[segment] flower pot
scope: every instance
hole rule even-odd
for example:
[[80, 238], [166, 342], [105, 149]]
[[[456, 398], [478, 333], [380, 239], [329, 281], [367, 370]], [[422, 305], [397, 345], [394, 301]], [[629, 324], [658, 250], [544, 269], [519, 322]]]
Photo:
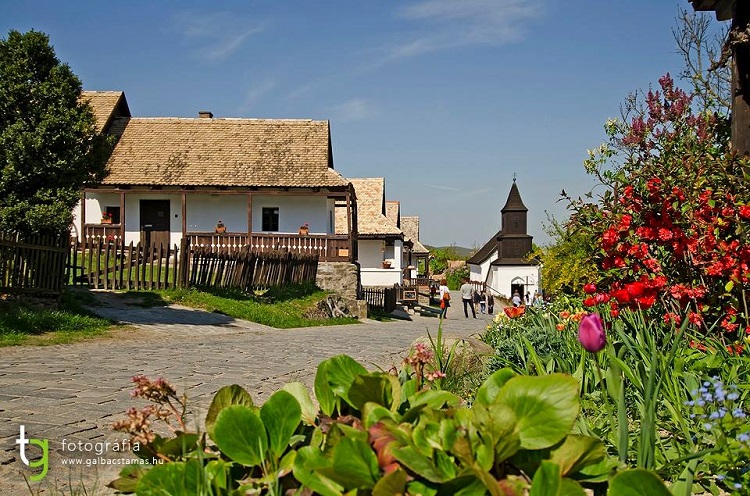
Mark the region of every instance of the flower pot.
[[298, 232], [299, 235], [308, 235], [309, 233], [309, 228], [300, 228]]
[[390, 269], [391, 267], [391, 262], [387, 261], [383, 261], [382, 263], [382, 267], [385, 269]]
[[219, 234], [222, 234], [226, 232], [226, 227], [224, 226], [218, 227], [218, 225], [215, 229], [215, 232]]
[[110, 218], [104, 218], [99, 222], [102, 224], [112, 224], [112, 219]]

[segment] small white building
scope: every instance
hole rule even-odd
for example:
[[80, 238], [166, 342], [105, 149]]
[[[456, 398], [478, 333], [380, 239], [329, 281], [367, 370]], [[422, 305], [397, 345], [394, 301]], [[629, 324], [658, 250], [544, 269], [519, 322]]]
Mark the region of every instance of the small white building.
[[510, 299], [516, 291], [524, 299], [533, 297], [534, 293], [540, 290], [540, 277], [541, 273], [539, 265], [533, 261], [527, 261], [526, 257], [532, 251], [532, 236], [527, 234], [527, 215], [528, 211], [521, 198], [518, 188], [514, 179], [506, 204], [502, 209], [502, 224], [500, 230], [468, 260], [471, 281], [485, 284], [488, 291], [496, 296], [500, 295]]
[[[396, 284], [401, 284], [403, 279], [403, 264], [404, 234], [394, 221], [386, 216], [385, 185], [385, 178], [355, 178], [349, 180], [353, 186], [356, 199], [357, 252], [356, 259], [360, 267], [360, 278], [362, 287], [390, 287]], [[346, 226], [345, 209], [337, 207], [336, 233], [344, 234]], [[392, 215], [396, 214], [392, 209]]]

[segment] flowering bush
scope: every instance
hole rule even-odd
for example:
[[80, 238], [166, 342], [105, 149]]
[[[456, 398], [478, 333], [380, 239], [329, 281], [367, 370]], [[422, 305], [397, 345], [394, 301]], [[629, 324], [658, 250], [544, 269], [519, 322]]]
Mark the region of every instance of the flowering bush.
[[[614, 316], [623, 308], [651, 309], [667, 322], [680, 323], [680, 315], [686, 313], [692, 327], [705, 332], [715, 327], [727, 333], [730, 341], [737, 341], [750, 331], [746, 295], [750, 287], [750, 177], [747, 160], [731, 153], [717, 117], [709, 113], [692, 113], [690, 96], [676, 87], [667, 74], [659, 80], [661, 91], [648, 91], [645, 108], [628, 123], [609, 121], [607, 128], [611, 143], [591, 152], [586, 171], [597, 175], [607, 188], [599, 203], [572, 202], [571, 227], [588, 232], [598, 241], [594, 257], [601, 271], [597, 279], [587, 286], [586, 306], [608, 304]], [[617, 156], [624, 157], [623, 163], [612, 168], [606, 168]]]

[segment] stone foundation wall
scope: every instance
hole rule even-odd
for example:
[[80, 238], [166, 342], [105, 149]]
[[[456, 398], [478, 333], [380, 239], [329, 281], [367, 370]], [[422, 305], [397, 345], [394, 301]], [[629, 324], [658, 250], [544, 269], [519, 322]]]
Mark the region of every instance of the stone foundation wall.
[[367, 312], [365, 302], [356, 302], [359, 274], [359, 270], [357, 265], [346, 262], [319, 262], [316, 280], [317, 286], [327, 291], [332, 291], [340, 295], [348, 301], [351, 309], [357, 308], [358, 318], [365, 318]]

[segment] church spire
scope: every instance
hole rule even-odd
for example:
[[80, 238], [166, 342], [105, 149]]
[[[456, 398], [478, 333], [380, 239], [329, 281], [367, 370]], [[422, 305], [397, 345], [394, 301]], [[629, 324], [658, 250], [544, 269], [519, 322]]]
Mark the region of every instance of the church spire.
[[527, 212], [528, 210], [524, 204], [522, 200], [516, 182], [515, 175], [514, 173], [513, 183], [507, 200], [505, 205], [501, 211], [503, 213], [511, 211], [518, 212]]

